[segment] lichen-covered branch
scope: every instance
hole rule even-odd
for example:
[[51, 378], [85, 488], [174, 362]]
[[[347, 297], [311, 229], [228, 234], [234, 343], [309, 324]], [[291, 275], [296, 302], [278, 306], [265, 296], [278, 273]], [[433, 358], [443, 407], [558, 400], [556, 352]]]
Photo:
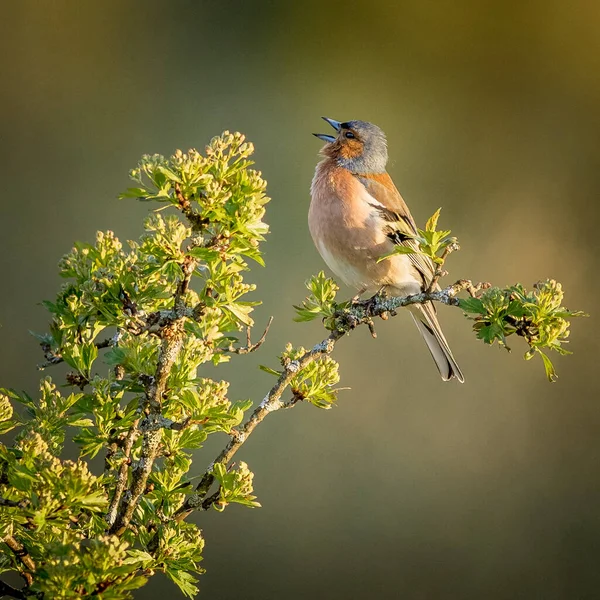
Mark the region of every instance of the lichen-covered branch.
[[117, 517], [117, 513], [121, 500], [123, 494], [127, 486], [129, 468], [131, 461], [131, 450], [139, 434], [138, 427], [139, 419], [136, 419], [131, 426], [123, 444], [123, 454], [116, 481], [114, 494], [106, 514], [106, 522], [112, 527], [116, 521]]
[[483, 284], [474, 285], [470, 280], [461, 280], [442, 290], [401, 297], [388, 297], [377, 295], [367, 301], [354, 303], [336, 313], [337, 326], [329, 336], [298, 358], [287, 363], [275, 384], [244, 425], [237, 430], [225, 448], [216, 458], [201, 479], [194, 494], [189, 496], [176, 515], [177, 520], [182, 520], [195, 509], [207, 510], [219, 499], [219, 494], [206, 497], [214, 482], [213, 467], [218, 463], [227, 465], [259, 424], [264, 420], [267, 415], [277, 410], [295, 405], [297, 401], [283, 402], [281, 398], [292, 381], [296, 377], [310, 364], [333, 352], [336, 344], [340, 339], [361, 324], [370, 325], [373, 317], [394, 314], [395, 309], [405, 306], [433, 301], [452, 306], [458, 306], [456, 295], [465, 289], [473, 293], [487, 285]]
[[[190, 259], [183, 265], [182, 270], [184, 275], [177, 289], [174, 300], [175, 311], [181, 313], [161, 330], [162, 339], [155, 376], [150, 379], [147, 385], [146, 394], [147, 414], [146, 419], [152, 419], [161, 416], [163, 394], [165, 393], [169, 374], [181, 348], [183, 337], [183, 324], [186, 308], [183, 298], [188, 288], [191, 277], [197, 261]], [[119, 510], [110, 528], [110, 533], [121, 535], [129, 524], [140, 498], [144, 491], [155, 460], [159, 452], [162, 433], [160, 429], [146, 429], [143, 434], [140, 457], [133, 468], [131, 474], [131, 483], [129, 488], [122, 496]], [[110, 510], [106, 519], [110, 522], [112, 516]]]
[[211, 496], [212, 501], [205, 503], [205, 497], [215, 480], [212, 470], [214, 465], [218, 463], [225, 464], [229, 463], [233, 457], [256, 428], [268, 414], [284, 407], [281, 397], [290, 384], [293, 378], [311, 363], [317, 360], [323, 355], [331, 353], [337, 340], [345, 334], [341, 332], [333, 332], [322, 342], [316, 345], [297, 360], [291, 362], [285, 367], [278, 380], [260, 404], [253, 412], [247, 422], [234, 433], [231, 440], [209, 468], [197, 486], [196, 493], [189, 497], [176, 515], [176, 520], [182, 520], [196, 508], [208, 509], [218, 499], [218, 495]]

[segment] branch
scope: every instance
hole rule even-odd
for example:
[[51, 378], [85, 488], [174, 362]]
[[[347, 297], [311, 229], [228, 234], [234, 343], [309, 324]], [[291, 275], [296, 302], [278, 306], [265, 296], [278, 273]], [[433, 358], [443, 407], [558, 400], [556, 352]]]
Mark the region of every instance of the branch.
[[[169, 374], [183, 344], [184, 321], [189, 311], [184, 300], [194, 270], [197, 264], [196, 260], [187, 256], [182, 265], [183, 277], [178, 286], [174, 296], [174, 304], [175, 318], [169, 321], [160, 332], [162, 339], [155, 376], [150, 378], [146, 386], [146, 394], [145, 403], [148, 416], [157, 419], [161, 417], [162, 400], [166, 389]], [[160, 428], [154, 429], [150, 428], [143, 432], [140, 458], [132, 470], [131, 484], [128, 490], [122, 494], [119, 510], [108, 532], [121, 536], [128, 527], [138, 503], [146, 488], [148, 478], [159, 452], [162, 433]], [[106, 517], [112, 519], [110, 512]]]
[[[38, 365], [37, 369], [41, 371], [48, 367], [64, 362], [63, 357], [53, 352], [49, 344], [43, 343], [42, 342], [42, 346], [47, 362]], [[107, 348], [112, 346], [116, 344], [114, 337], [112, 338], [108, 338], [100, 342], [96, 342], [95, 345], [97, 349], [102, 349]]]
[[111, 527], [115, 523], [117, 516], [117, 512], [122, 495], [126, 488], [128, 476], [128, 471], [130, 463], [130, 456], [132, 448], [139, 434], [137, 427], [139, 421], [139, 417], [133, 423], [125, 439], [123, 446], [123, 456], [116, 482], [115, 491], [106, 515], [106, 520]]
[[[159, 451], [161, 436], [161, 429], [146, 431], [143, 435], [140, 458], [135, 465], [132, 471], [132, 479], [130, 487], [123, 495], [119, 511], [110, 529], [110, 533], [120, 535], [125, 531], [129, 524], [141, 496], [146, 488], [147, 481]], [[171, 367], [174, 363], [182, 344], [183, 328], [183, 317], [170, 323], [163, 331], [156, 374], [147, 385], [145, 402], [150, 415], [160, 415], [162, 401]]]
[[256, 351], [265, 341], [274, 318], [271, 316], [264, 331], [259, 339], [256, 343], [251, 343], [251, 327], [247, 327], [246, 332], [246, 346], [236, 347], [232, 344], [227, 348], [222, 351], [242, 355]]
[[24, 509], [28, 507], [30, 503], [30, 500], [26, 499], [19, 501], [14, 501], [7, 499], [3, 497], [0, 497], [0, 506], [12, 507], [17, 508]]
[[448, 274], [443, 268], [446, 260], [451, 253], [460, 250], [458, 242], [454, 241], [447, 245], [439, 258], [440, 262], [436, 263], [434, 275], [429, 285], [425, 291], [430, 292], [437, 289], [437, 285], [440, 278]]
[[336, 313], [336, 327], [327, 337], [298, 359], [286, 364], [276, 383], [260, 404], [253, 412], [248, 421], [240, 428], [227, 445], [208, 468], [197, 486], [194, 494], [189, 497], [175, 515], [177, 521], [183, 520], [195, 509], [206, 510], [219, 499], [217, 494], [206, 497], [215, 480], [212, 470], [216, 463], [228, 464], [257, 426], [270, 413], [283, 408], [290, 408], [297, 403], [297, 398], [283, 403], [281, 397], [293, 378], [310, 364], [332, 353], [338, 341], [359, 325], [364, 324], [372, 328], [372, 318], [378, 316], [385, 319], [389, 314], [395, 315], [395, 309], [413, 304], [420, 304], [433, 301], [452, 306], [458, 306], [457, 294], [466, 289], [472, 296], [489, 284], [474, 284], [469, 280], [459, 280], [454, 284], [437, 291], [428, 291], [413, 295], [400, 297], [387, 297], [376, 295], [370, 299], [350, 305]]
[[176, 520], [180, 521], [186, 518], [194, 509], [199, 508], [206, 510], [214, 501], [209, 503], [205, 508], [203, 501], [215, 479], [212, 473], [212, 466], [216, 463], [228, 463], [258, 425], [269, 413], [284, 407], [281, 397], [295, 375], [311, 363], [323, 356], [332, 352], [336, 341], [342, 337], [346, 332], [334, 331], [324, 341], [316, 345], [297, 360], [290, 362], [284, 369], [277, 382], [252, 414], [248, 421], [239, 429], [225, 448], [214, 461], [202, 478], [193, 495], [189, 497], [175, 515]]
[[35, 563], [28, 552], [23, 545], [11, 535], [8, 535], [3, 538], [4, 543], [6, 544], [26, 570], [20, 573], [24, 579], [27, 586], [31, 586], [33, 582], [33, 574], [36, 570]]
[[196, 232], [201, 231], [209, 222], [209, 220], [201, 217], [198, 213], [193, 210], [190, 200], [183, 195], [180, 183], [175, 183], [175, 193], [180, 208], [182, 212], [192, 225], [192, 229]]

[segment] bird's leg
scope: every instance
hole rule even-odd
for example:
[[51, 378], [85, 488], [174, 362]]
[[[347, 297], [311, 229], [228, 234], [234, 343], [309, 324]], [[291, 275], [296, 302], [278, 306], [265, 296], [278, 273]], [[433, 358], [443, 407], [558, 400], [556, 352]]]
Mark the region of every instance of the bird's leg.
[[[379, 300], [386, 297], [386, 285], [380, 287], [378, 291], [371, 297], [364, 302], [364, 306], [369, 314], [373, 314], [374, 311], [378, 304]], [[382, 320], [386, 320], [390, 317], [388, 312], [384, 312], [379, 315]], [[377, 337], [373, 333], [373, 331], [371, 331], [373, 337]], [[372, 329], [371, 324], [368, 328]]]
[[354, 305], [360, 303], [360, 298], [362, 294], [364, 294], [367, 289], [366, 287], [362, 287], [358, 292], [351, 300], [351, 305]]

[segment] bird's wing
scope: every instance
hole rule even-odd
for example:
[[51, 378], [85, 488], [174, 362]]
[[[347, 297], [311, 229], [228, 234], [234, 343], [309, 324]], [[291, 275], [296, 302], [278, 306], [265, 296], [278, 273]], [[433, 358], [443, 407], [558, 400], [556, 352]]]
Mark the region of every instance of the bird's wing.
[[[394, 244], [408, 247], [419, 252], [419, 245], [414, 238], [417, 234], [416, 224], [405, 202], [398, 191], [388, 173], [361, 175], [354, 175], [365, 188], [373, 200], [371, 204], [380, 214], [386, 223], [386, 235]], [[434, 276], [435, 267], [430, 258], [419, 253], [407, 254], [412, 263], [422, 276], [426, 286]]]

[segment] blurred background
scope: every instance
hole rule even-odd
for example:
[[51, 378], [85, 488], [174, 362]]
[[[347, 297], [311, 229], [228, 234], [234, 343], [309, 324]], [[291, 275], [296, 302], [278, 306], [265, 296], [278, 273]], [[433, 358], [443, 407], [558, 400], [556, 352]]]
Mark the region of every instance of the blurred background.
[[[267, 266], [250, 274], [264, 303], [255, 313], [258, 327], [276, 317], [268, 340], [256, 355], [238, 358], [211, 375], [232, 380], [231, 397], [260, 400], [273, 382], [257, 365], [273, 365], [286, 341], [311, 346], [324, 336], [320, 323], [294, 324], [292, 305], [304, 297], [303, 281], [323, 267], [306, 227], [310, 183], [321, 143], [309, 134], [328, 129], [319, 117], [372, 120], [389, 134], [390, 172], [420, 224], [442, 205], [441, 224], [458, 236], [463, 250], [450, 259], [451, 277], [529, 285], [550, 276], [564, 283], [567, 306], [592, 312], [592, 317], [572, 324], [572, 357], [556, 359], [560, 381], [548, 384], [540, 361], [523, 362], [524, 346], [515, 339], [513, 354], [477, 343], [459, 311], [440, 307], [440, 319], [466, 377], [466, 384], [443, 383], [407, 314], [378, 325], [378, 340], [359, 330], [336, 348], [344, 387], [338, 407], [326, 413], [307, 405], [269, 416], [238, 455], [255, 471], [255, 489], [264, 508], [252, 510], [233, 505], [225, 512], [194, 515], [207, 537], [201, 597], [216, 599], [414, 599], [598, 598], [600, 586], [600, 386], [597, 379], [599, 287], [597, 270], [600, 185], [600, 7], [597, 1], [508, 1], [232, 2], [24, 1], [4, 4], [0, 27], [1, 201], [0, 385], [36, 391], [42, 354], [27, 330], [45, 331], [48, 318], [39, 301], [52, 298], [60, 284], [56, 264], [75, 240], [93, 241], [96, 229], [111, 229], [124, 240], [138, 237], [148, 205], [116, 200], [140, 154], [200, 147], [224, 129], [243, 131], [256, 145], [256, 164], [269, 182]], [[172, 584], [158, 576], [136, 594], [141, 599], [180, 597]], [[224, 443], [221, 437], [199, 452], [193, 468], [200, 474]]]

